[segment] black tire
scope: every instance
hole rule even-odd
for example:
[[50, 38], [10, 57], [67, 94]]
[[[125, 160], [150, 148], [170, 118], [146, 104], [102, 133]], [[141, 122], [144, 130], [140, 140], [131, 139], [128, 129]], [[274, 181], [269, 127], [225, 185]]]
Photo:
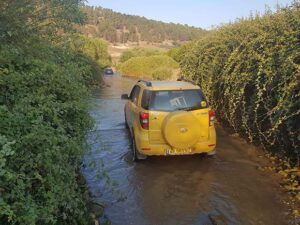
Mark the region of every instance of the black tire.
[[125, 112], [124, 111], [125, 122], [125, 126], [128, 130], [129, 128], [127, 121]]
[[136, 145], [134, 137], [132, 139], [132, 152], [133, 158], [132, 158], [134, 162], [138, 162], [139, 161], [144, 160], [148, 157], [147, 156], [140, 153], [138, 151], [136, 147]]
[[132, 160], [136, 162], [138, 161], [137, 154], [136, 146], [134, 138], [132, 138], [132, 156], [133, 156]]

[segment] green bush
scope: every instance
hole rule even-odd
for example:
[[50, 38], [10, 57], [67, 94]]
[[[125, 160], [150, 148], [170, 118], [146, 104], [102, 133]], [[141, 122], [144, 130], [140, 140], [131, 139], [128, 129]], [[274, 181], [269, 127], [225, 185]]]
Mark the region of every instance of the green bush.
[[82, 21], [83, 16], [79, 8], [80, 0], [49, 1], [35, 0], [20, 1], [14, 0], [4, 0], [1, 4], [0, 19], [0, 140], [0, 224], [32, 225], [37, 224], [88, 224], [89, 218], [85, 200], [82, 195], [82, 191], [77, 183], [80, 162], [86, 149], [85, 138], [86, 132], [91, 128], [92, 122], [88, 113], [87, 98], [89, 94], [87, 85], [93, 81], [99, 68], [92, 58], [69, 48], [66, 43], [75, 23]]
[[[159, 73], [160, 78], [171, 78], [169, 77], [173, 74], [168, 72], [170, 71], [169, 70], [173, 71], [174, 70], [179, 68], [179, 67], [178, 63], [168, 56], [162, 55], [153, 55], [155, 56], [151, 56], [135, 57], [130, 59], [124, 63], [120, 65], [119, 69], [122, 74], [126, 76], [131, 76], [152, 79], [155, 72], [157, 74]], [[164, 75], [162, 74], [163, 70], [168, 73]]]
[[86, 207], [76, 180], [78, 167], [85, 148], [84, 143], [86, 131], [91, 127], [91, 121], [87, 111], [85, 99], [88, 95], [84, 80], [92, 71], [92, 67], [88, 64], [83, 64], [82, 58], [59, 49], [49, 47], [47, 53], [43, 52], [42, 56], [32, 58], [17, 48], [1, 49], [0, 54], [0, 118], [0, 220], [0, 224], [84, 224], [87, 217]]
[[299, 42], [300, 32], [300, 20], [299, 3], [294, 2], [292, 6], [280, 9], [275, 13], [266, 12], [264, 16], [257, 16], [218, 28], [196, 42], [183, 47], [180, 58], [181, 68], [185, 77], [197, 81], [209, 99], [217, 114], [217, 118], [225, 124], [229, 125], [237, 132], [249, 140], [273, 152], [279, 152], [289, 155], [299, 164], [300, 156], [300, 132], [299, 128], [300, 118], [300, 83], [300, 46]]
[[108, 53], [108, 43], [105, 41], [98, 38], [93, 38], [81, 35], [75, 35], [71, 40], [71, 48], [80, 53], [88, 57], [92, 60], [97, 63], [100, 68], [104, 68], [112, 65], [112, 61], [111, 57]]
[[165, 67], [160, 67], [158, 68], [153, 70], [152, 73], [152, 78], [156, 80], [164, 80], [170, 78], [172, 75], [172, 69]]
[[155, 49], [145, 48], [132, 48], [134, 49], [129, 49], [124, 51], [121, 55], [119, 61], [121, 63], [123, 63], [130, 59], [134, 57], [148, 56], [159, 55], [163, 52], [160, 51]]

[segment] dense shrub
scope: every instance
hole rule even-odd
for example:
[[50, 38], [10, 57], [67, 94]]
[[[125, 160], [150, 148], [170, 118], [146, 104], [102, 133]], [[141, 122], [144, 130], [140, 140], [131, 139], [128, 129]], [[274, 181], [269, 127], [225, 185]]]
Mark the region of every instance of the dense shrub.
[[17, 48], [2, 49], [0, 49], [0, 56], [0, 137], [0, 224], [83, 224], [86, 217], [85, 205], [76, 181], [78, 165], [85, 148], [84, 143], [84, 135], [91, 125], [91, 121], [88, 115], [85, 100], [87, 93], [84, 77], [88, 77], [92, 71], [92, 67], [79, 57], [55, 48], [50, 48], [39, 57], [35, 54], [34, 58]]
[[85, 150], [85, 135], [91, 124], [86, 101], [88, 96], [87, 85], [93, 80], [98, 69], [97, 63], [92, 61], [92, 58], [72, 50], [66, 44], [74, 22], [79, 22], [83, 17], [79, 8], [80, 0], [49, 1], [35, 0], [5, 0], [1, 1], [0, 22], [0, 145], [0, 224], [29, 224], [88, 224], [86, 204], [79, 186], [77, 180], [80, 161]]
[[160, 55], [162, 52], [158, 50], [154, 49], [146, 48], [132, 48], [134, 49], [129, 49], [124, 51], [121, 55], [119, 61], [120, 63], [124, 63], [125, 62], [131, 58], [136, 57], [147, 56]]
[[[152, 79], [154, 75], [159, 73], [160, 78], [168, 78], [173, 74], [168, 72], [171, 71], [178, 69], [179, 67], [178, 63], [168, 56], [162, 55], [155, 55], [153, 56], [133, 57], [120, 65], [119, 69], [122, 74], [126, 76], [130, 76], [147, 78]], [[165, 70], [166, 74], [162, 74]]]
[[218, 119], [232, 128], [250, 141], [260, 145], [271, 151], [285, 153], [297, 161], [299, 166], [300, 152], [300, 132], [299, 128], [300, 100], [300, 12], [299, 2], [294, 2], [292, 6], [280, 9], [275, 13], [268, 12], [263, 16], [257, 16], [218, 28], [206, 36], [191, 44], [184, 46], [180, 54], [174, 53], [179, 57], [182, 70], [185, 77], [196, 81], [200, 84], [216, 111]]
[[111, 56], [108, 53], [108, 43], [98, 38], [94, 38], [81, 35], [77, 35], [71, 39], [71, 48], [78, 52], [83, 54], [84, 55], [89, 57], [95, 62], [102, 68], [106, 67], [111, 66], [112, 62]]
[[164, 80], [170, 78], [172, 75], [172, 69], [165, 67], [160, 67], [158, 68], [153, 70], [152, 73], [152, 78], [155, 80]]

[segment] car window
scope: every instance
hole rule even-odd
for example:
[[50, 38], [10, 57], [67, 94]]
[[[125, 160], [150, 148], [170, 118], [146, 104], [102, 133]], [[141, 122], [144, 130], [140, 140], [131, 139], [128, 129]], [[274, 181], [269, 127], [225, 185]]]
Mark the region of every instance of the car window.
[[152, 92], [148, 90], [144, 90], [143, 93], [141, 103], [141, 107], [146, 110], [150, 109], [149, 108], [149, 105]]
[[142, 103], [142, 107], [146, 109], [160, 111], [168, 111], [185, 110], [189, 111], [208, 107], [206, 103], [205, 107], [201, 105], [201, 102], [206, 100], [203, 94], [200, 90], [172, 90], [168, 91], [151, 91], [151, 93], [143, 93]]
[[140, 87], [136, 85], [132, 90], [130, 96], [131, 101], [136, 104], [137, 104], [138, 100], [138, 98], [140, 91]]

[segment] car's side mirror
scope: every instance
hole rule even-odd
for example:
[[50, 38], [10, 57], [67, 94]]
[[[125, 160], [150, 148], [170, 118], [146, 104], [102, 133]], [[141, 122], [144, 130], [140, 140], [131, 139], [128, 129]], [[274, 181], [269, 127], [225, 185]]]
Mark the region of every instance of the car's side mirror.
[[121, 97], [121, 99], [126, 100], [130, 99], [129, 98], [128, 94], [122, 94]]

